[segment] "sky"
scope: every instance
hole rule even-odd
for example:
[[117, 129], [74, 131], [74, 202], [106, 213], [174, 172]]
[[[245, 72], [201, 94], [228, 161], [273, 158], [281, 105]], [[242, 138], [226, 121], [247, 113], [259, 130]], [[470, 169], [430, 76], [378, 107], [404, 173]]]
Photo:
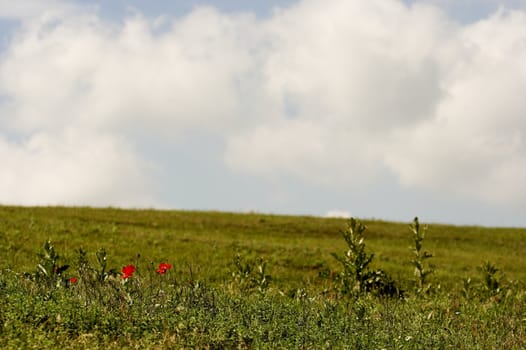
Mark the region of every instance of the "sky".
[[0, 0], [0, 205], [76, 205], [195, 210], [211, 210], [321, 216], [350, 216], [410, 222], [417, 215], [421, 222], [526, 227], [526, 3], [522, 0], [258, 0], [178, 1]]

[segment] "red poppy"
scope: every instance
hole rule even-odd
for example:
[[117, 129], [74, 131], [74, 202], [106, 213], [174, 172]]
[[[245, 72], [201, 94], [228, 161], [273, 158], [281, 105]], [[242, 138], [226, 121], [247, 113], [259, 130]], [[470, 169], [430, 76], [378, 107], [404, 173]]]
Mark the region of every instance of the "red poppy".
[[131, 265], [126, 265], [122, 270], [122, 278], [126, 279], [132, 276], [132, 275], [135, 271], [135, 266]]
[[75, 284], [77, 282], [77, 278], [75, 277], [71, 277], [70, 279], [70, 283]]
[[158, 270], [157, 268], [157, 273], [161, 274], [165, 274], [167, 271], [167, 270], [171, 269], [171, 264], [167, 263], [160, 263]]

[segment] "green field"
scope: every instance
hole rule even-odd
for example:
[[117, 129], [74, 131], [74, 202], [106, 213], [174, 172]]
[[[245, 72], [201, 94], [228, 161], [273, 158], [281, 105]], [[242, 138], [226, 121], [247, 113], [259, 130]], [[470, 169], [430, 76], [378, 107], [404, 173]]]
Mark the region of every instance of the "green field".
[[[342, 293], [342, 265], [331, 254], [344, 255], [348, 248], [341, 234], [348, 224], [344, 219], [207, 212], [105, 209], [52, 207], [25, 208], [0, 206], [0, 313], [1, 329], [0, 348], [40, 347], [133, 348], [411, 348], [526, 348], [526, 258], [526, 229], [466, 227], [429, 224], [423, 245], [434, 256], [427, 260], [435, 272], [428, 277], [429, 293], [416, 293], [410, 225], [412, 218], [403, 223], [364, 220], [366, 252], [375, 254], [370, 268], [384, 270], [405, 293], [402, 298], [389, 298], [371, 293]], [[79, 248], [84, 250], [91, 265], [96, 266], [96, 251], [106, 249], [108, 267], [120, 268], [131, 263], [138, 268], [132, 281], [123, 281], [118, 275], [98, 284], [83, 275], [79, 265]], [[48, 276], [53, 282], [74, 276], [81, 280], [75, 285], [48, 284], [37, 274], [38, 254], [48, 239], [60, 255], [59, 263], [71, 266], [62, 276]], [[489, 289], [479, 268], [487, 260], [500, 270], [494, 276], [499, 288]], [[159, 262], [170, 262], [173, 267], [166, 276], [157, 276], [154, 271]], [[252, 269], [242, 271], [233, 263], [236, 256]], [[256, 270], [264, 263], [266, 269], [262, 275]], [[270, 278], [260, 285], [263, 274]]]

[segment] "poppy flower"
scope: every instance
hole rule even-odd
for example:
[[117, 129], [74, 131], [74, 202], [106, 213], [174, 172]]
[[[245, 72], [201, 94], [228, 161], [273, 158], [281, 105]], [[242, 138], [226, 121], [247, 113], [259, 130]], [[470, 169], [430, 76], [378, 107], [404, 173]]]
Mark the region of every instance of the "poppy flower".
[[125, 279], [126, 279], [132, 276], [132, 275], [135, 271], [135, 266], [131, 265], [126, 265], [122, 270], [122, 278]]
[[70, 279], [70, 283], [73, 284], [75, 284], [77, 282], [77, 278], [75, 277], [71, 277]]
[[171, 269], [171, 264], [167, 263], [160, 263], [158, 270], [157, 268], [157, 273], [161, 274], [165, 274], [167, 271], [167, 270]]

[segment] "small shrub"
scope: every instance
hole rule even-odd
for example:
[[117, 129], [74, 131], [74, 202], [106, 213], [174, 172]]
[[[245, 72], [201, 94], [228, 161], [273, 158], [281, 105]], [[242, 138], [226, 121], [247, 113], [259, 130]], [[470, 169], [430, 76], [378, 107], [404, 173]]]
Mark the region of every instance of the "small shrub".
[[483, 296], [490, 297], [495, 296], [501, 292], [501, 284], [497, 276], [497, 273], [499, 270], [495, 265], [488, 261], [486, 261], [480, 266], [478, 268], [482, 276], [482, 280], [480, 288], [480, 291]]
[[500, 284], [495, 274], [500, 270], [494, 265], [489, 261], [484, 263], [478, 268], [482, 274], [483, 278], [483, 286], [488, 292], [493, 293], [498, 293], [500, 290]]
[[266, 273], [266, 263], [262, 258], [258, 257], [255, 262], [244, 260], [238, 253], [233, 260], [234, 267], [232, 271], [232, 280], [231, 289], [237, 289], [243, 292], [256, 290], [261, 293], [263, 293], [268, 289], [271, 276]]
[[410, 228], [413, 234], [413, 240], [414, 246], [410, 248], [413, 253], [413, 259], [411, 262], [414, 267], [415, 282], [418, 293], [428, 293], [431, 289], [431, 284], [427, 280], [429, 275], [433, 273], [432, 267], [425, 262], [433, 256], [431, 253], [422, 250], [422, 243], [425, 237], [425, 234], [427, 230], [427, 226], [421, 227], [419, 223], [418, 217], [415, 217]]
[[404, 293], [397, 285], [395, 281], [384, 271], [380, 269], [376, 269], [378, 270], [368, 271], [366, 275], [367, 279], [365, 281], [365, 289], [367, 292], [371, 292], [379, 296], [398, 297], [402, 297]]
[[44, 243], [42, 250], [37, 255], [40, 259], [37, 265], [36, 271], [34, 274], [26, 273], [26, 276], [37, 281], [41, 286], [52, 287], [68, 286], [71, 280], [63, 275], [70, 265], [59, 265], [58, 261], [60, 257], [51, 242], [49, 240]]
[[360, 222], [353, 218], [350, 218], [349, 224], [346, 230], [342, 231], [342, 235], [349, 248], [343, 257], [332, 252], [333, 257], [339, 261], [342, 264], [343, 270], [341, 274], [342, 290], [345, 294], [349, 294], [356, 290], [363, 293], [366, 289], [366, 284], [368, 267], [375, 255], [366, 253], [364, 239], [364, 233], [367, 227]]
[[352, 217], [347, 228], [342, 234], [347, 244], [348, 248], [347, 252], [342, 256], [332, 253], [333, 257], [341, 263], [343, 268], [341, 275], [342, 290], [343, 294], [351, 295], [356, 293], [361, 294], [367, 292], [372, 292], [375, 294], [383, 296], [400, 296], [402, 293], [395, 283], [387, 273], [380, 269], [376, 270], [370, 270], [369, 266], [373, 259], [374, 254], [368, 254], [365, 249], [364, 234], [366, 230], [366, 226]]

